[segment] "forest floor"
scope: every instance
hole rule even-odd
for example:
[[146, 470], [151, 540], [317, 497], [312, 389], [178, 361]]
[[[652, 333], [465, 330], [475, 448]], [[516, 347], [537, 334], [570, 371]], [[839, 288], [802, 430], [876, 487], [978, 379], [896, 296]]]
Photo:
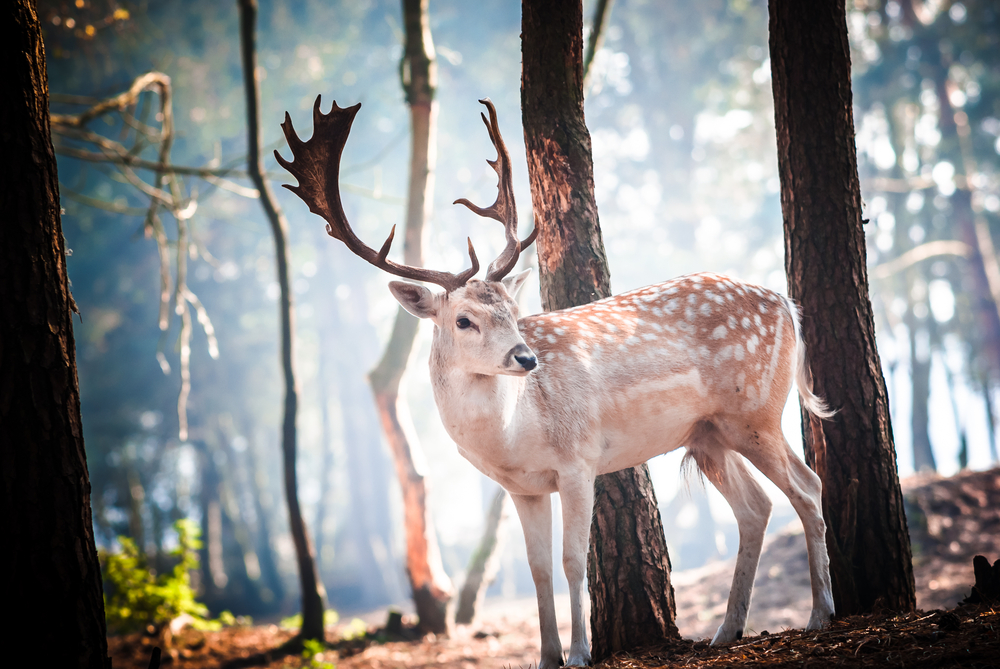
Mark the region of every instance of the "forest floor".
[[[989, 471], [966, 473], [950, 478], [914, 477], [903, 482], [913, 548], [918, 612], [902, 615], [887, 613], [837, 619], [821, 632], [796, 630], [808, 617], [811, 596], [802, 530], [790, 528], [767, 539], [756, 581], [747, 637], [726, 646], [712, 647], [706, 642], [721, 621], [733, 568], [732, 560], [673, 574], [679, 628], [685, 639], [666, 641], [659, 647], [615, 657], [597, 666], [611, 669], [669, 667], [793, 666], [836, 667], [1000, 667], [1000, 604], [955, 606], [973, 590], [973, 555], [985, 555], [991, 563], [1000, 557], [1000, 468]], [[330, 628], [328, 638], [334, 640], [321, 655], [309, 660], [282, 648], [293, 634], [274, 625], [227, 628], [219, 632], [184, 631], [175, 639], [172, 651], [163, 655], [163, 666], [195, 669], [253, 667], [274, 669], [335, 666], [339, 668], [440, 667], [447, 669], [533, 666], [539, 656], [538, 622], [534, 599], [487, 601], [474, 625], [458, 626], [449, 637], [426, 636], [411, 640], [340, 639], [345, 628]], [[157, 639], [142, 634], [109, 638], [114, 667], [145, 669]], [[568, 598], [556, 597], [561, 636], [568, 648]]]

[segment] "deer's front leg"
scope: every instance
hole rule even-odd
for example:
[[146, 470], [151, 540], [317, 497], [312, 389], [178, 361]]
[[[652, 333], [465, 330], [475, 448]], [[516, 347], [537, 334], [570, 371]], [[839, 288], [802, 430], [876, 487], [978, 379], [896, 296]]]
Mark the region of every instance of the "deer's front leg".
[[563, 550], [563, 565], [568, 582], [571, 601], [572, 634], [568, 664], [572, 666], [588, 666], [592, 660], [587, 635], [586, 623], [583, 612], [583, 599], [587, 594], [584, 587], [594, 500], [594, 477], [587, 472], [560, 476], [559, 483], [564, 525]]
[[524, 534], [528, 560], [535, 586], [539, 613], [542, 656], [537, 669], [554, 669], [562, 665], [562, 649], [556, 622], [553, 591], [551, 495], [547, 494], [539, 495], [523, 495], [511, 494]]

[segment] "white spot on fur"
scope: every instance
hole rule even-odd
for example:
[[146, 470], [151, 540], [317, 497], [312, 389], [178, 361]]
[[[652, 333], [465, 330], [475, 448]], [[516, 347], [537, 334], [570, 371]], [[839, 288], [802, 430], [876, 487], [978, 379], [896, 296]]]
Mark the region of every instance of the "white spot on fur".
[[738, 344], [734, 346], [734, 358], [738, 361], [743, 360], [745, 355], [744, 350], [742, 346]]
[[712, 312], [712, 306], [707, 302], [701, 305], [700, 309], [700, 313], [704, 316], [709, 316]]
[[720, 339], [724, 338], [727, 334], [727, 328], [723, 325], [719, 325], [713, 330], [712, 335], [712, 339]]
[[743, 328], [746, 329], [750, 327], [750, 319], [747, 317], [743, 317], [741, 323]]

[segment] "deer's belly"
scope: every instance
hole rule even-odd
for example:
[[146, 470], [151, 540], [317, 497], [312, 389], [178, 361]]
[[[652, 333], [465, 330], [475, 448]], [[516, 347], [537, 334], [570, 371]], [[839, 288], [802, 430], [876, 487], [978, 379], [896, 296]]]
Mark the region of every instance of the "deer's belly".
[[653, 457], [673, 450], [684, 445], [698, 422], [716, 411], [710, 400], [701, 393], [697, 383], [668, 388], [653, 383], [639, 384], [602, 414], [603, 447], [598, 466], [598, 473], [607, 473], [640, 465]]

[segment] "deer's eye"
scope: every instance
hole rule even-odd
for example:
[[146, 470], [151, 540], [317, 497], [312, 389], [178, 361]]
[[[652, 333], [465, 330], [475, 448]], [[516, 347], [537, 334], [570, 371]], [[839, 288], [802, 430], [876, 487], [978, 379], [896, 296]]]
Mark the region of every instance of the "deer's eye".
[[472, 326], [471, 322], [468, 318], [462, 317], [456, 320], [456, 324], [459, 329], [466, 329]]

